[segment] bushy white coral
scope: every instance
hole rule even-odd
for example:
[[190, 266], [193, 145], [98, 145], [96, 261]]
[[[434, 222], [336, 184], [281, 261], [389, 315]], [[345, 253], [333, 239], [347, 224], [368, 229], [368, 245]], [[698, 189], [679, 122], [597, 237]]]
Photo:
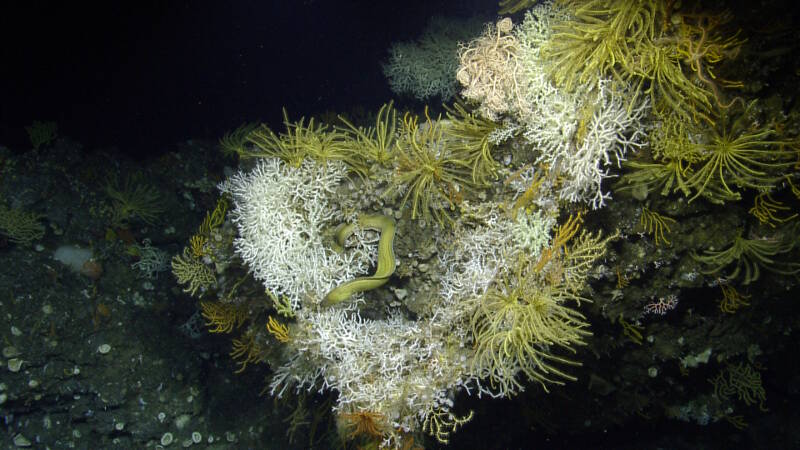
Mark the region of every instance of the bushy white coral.
[[442, 335], [446, 330], [432, 326], [427, 322], [410, 321], [396, 314], [385, 320], [362, 319], [356, 309], [346, 308], [312, 312], [300, 310], [297, 321], [308, 324], [307, 331], [294, 335], [292, 345], [299, 351], [295, 357], [277, 370], [270, 385], [271, 393], [280, 396], [289, 388], [300, 390], [335, 390], [338, 394], [334, 411], [366, 410], [380, 414], [390, 420], [395, 428], [410, 430], [416, 429], [418, 417], [422, 412], [441, 409], [443, 400], [453, 388], [466, 383], [461, 377], [466, 371], [466, 349], [448, 348]]
[[324, 235], [345, 221], [354, 222], [354, 217], [345, 217], [333, 200], [336, 187], [343, 182], [347, 169], [343, 163], [334, 161], [323, 165], [307, 160], [298, 167], [292, 167], [275, 158], [260, 160], [252, 171], [238, 173], [220, 185], [221, 191], [232, 195], [234, 207], [230, 216], [240, 232], [234, 243], [235, 251], [266, 288], [277, 296], [287, 296], [295, 309], [304, 301], [320, 302], [329, 291], [338, 285], [368, 271], [375, 260], [375, 248], [357, 237], [364, 235], [356, 233], [356, 242], [344, 252], [338, 252], [324, 242]]
[[603, 206], [609, 194], [602, 190], [601, 183], [608, 175], [608, 167], [623, 160], [627, 152], [640, 146], [644, 134], [639, 128], [647, 106], [644, 102], [628, 109], [622, 98], [625, 94], [612, 88], [610, 82], [602, 79], [595, 85], [583, 86], [575, 92], [568, 92], [554, 87], [546, 72], [547, 60], [541, 56], [541, 47], [551, 36], [551, 25], [565, 18], [564, 13], [550, 4], [542, 4], [527, 12], [524, 21], [515, 31], [519, 46], [521, 92], [526, 109], [519, 111], [516, 116], [522, 125], [524, 138], [541, 150], [536, 163], [546, 163], [565, 179], [559, 191], [559, 198], [573, 202], [586, 201], [595, 209]]
[[640, 125], [647, 107], [645, 103], [627, 106], [623, 99], [627, 92], [621, 81], [612, 88], [610, 82], [599, 77], [599, 82], [568, 92], [553, 85], [547, 72], [547, 59], [541, 55], [542, 45], [550, 39], [553, 24], [565, 19], [565, 12], [546, 2], [527, 12], [523, 23], [508, 32], [491, 31], [462, 49], [458, 78], [464, 87], [462, 94], [467, 98], [480, 104], [478, 110], [491, 120], [498, 120], [504, 115], [504, 125], [490, 138], [495, 142], [501, 142], [513, 134], [519, 134], [535, 149], [537, 157], [534, 163], [547, 165], [552, 175], [562, 179], [556, 197], [571, 202], [587, 202], [595, 209], [603, 206], [609, 194], [602, 190], [602, 181], [609, 176], [609, 167], [623, 160], [626, 153], [640, 146], [644, 134]]
[[[552, 230], [556, 220], [542, 210], [531, 213], [520, 212], [514, 220], [499, 211], [499, 205], [493, 205], [490, 209], [483, 212], [480, 218], [484, 222], [469, 229], [460, 229], [455, 232], [460, 236], [455, 245], [439, 255], [439, 262], [445, 273], [441, 280], [440, 295], [444, 304], [448, 306], [457, 304], [468, 298], [483, 295], [504, 268], [508, 266], [507, 261], [514, 260], [520, 252], [524, 252], [530, 259], [535, 259], [550, 242]], [[439, 311], [439, 315], [447, 312]]]

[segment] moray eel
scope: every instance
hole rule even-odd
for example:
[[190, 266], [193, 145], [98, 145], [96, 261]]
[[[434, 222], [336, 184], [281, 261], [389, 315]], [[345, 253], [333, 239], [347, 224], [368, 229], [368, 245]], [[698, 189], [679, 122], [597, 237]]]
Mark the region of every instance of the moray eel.
[[[376, 271], [373, 275], [365, 277], [359, 277], [338, 286], [329, 292], [323, 300], [323, 306], [329, 306], [346, 300], [356, 293], [377, 288], [385, 284], [396, 269], [396, 261], [393, 247], [395, 232], [395, 221], [390, 217], [379, 215], [363, 215], [358, 218], [358, 223], [361, 227], [380, 230], [380, 237], [378, 245], [378, 259]], [[345, 240], [355, 231], [354, 223], [340, 228], [337, 232], [336, 238], [340, 246], [344, 247]]]

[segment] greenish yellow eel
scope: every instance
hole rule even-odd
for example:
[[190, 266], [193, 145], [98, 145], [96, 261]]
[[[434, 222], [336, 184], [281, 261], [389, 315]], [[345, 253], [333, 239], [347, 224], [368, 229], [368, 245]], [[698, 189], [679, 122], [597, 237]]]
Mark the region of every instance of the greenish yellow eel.
[[[372, 276], [360, 277], [342, 284], [331, 290], [326, 296], [323, 302], [323, 306], [329, 306], [348, 299], [355, 293], [378, 288], [386, 283], [395, 270], [396, 262], [393, 246], [395, 233], [395, 222], [392, 218], [381, 215], [363, 215], [358, 218], [358, 223], [361, 227], [380, 230], [380, 237], [378, 245], [378, 260], [376, 270]], [[336, 235], [338, 244], [343, 247], [345, 241], [355, 230], [354, 223], [338, 228]]]

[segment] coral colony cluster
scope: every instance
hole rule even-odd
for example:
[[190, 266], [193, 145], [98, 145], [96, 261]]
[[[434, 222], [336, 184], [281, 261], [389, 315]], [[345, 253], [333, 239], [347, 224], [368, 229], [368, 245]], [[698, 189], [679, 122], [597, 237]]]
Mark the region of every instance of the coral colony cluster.
[[[742, 173], [736, 186], [714, 178], [715, 170], [691, 172], [682, 160], [712, 164], [714, 148], [702, 147], [696, 130], [710, 130], [722, 92], [710, 79], [710, 69], [741, 42], [671, 2], [605, 1], [595, 0], [536, 5], [515, 25], [509, 17], [485, 26], [483, 33], [458, 47], [456, 73], [436, 74], [437, 84], [450, 79], [468, 104], [447, 107], [445, 116], [397, 111], [391, 102], [381, 108], [372, 126], [357, 125], [342, 116], [337, 124], [285, 120], [286, 130], [278, 134], [263, 125], [245, 125], [222, 138], [222, 151], [239, 156], [242, 170], [219, 185], [222, 196], [182, 254], [173, 258], [173, 271], [185, 290], [197, 298], [209, 331], [234, 335], [232, 355], [241, 371], [263, 362], [272, 372], [265, 390], [278, 398], [311, 392], [333, 392], [333, 406], [343, 438], [390, 447], [408, 446], [424, 432], [443, 442], [473, 415], [454, 406], [455, 393], [506, 398], [532, 386], [544, 388], [574, 379], [575, 352], [591, 331], [579, 307], [588, 299], [587, 278], [615, 234], [603, 236], [584, 223], [585, 212], [603, 207], [611, 198], [607, 181], [627, 158], [649, 146], [654, 161], [632, 166], [634, 187], [723, 201], [739, 195], [731, 189], [769, 184], [768, 171], [790, 160], [780, 154], [767, 161], [756, 149], [744, 156], [763, 170]], [[403, 84], [400, 68], [390, 78], [408, 90], [420, 80]], [[652, 313], [661, 314], [672, 306], [652, 306]], [[528, 1], [506, 3], [524, 10]], [[673, 142], [685, 143], [681, 154]], [[652, 228], [669, 222], [652, 220]], [[386, 70], [402, 63], [395, 59]]]

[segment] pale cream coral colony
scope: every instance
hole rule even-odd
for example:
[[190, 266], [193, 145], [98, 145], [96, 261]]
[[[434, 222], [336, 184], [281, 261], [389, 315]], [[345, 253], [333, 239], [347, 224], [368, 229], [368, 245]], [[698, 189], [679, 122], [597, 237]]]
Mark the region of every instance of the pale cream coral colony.
[[[214, 331], [239, 333], [235, 355], [246, 363], [267, 362], [273, 371], [267, 391], [277, 396], [312, 390], [336, 392], [333, 409], [342, 421], [357, 420], [367, 435], [347, 438], [376, 440], [383, 447], [401, 447], [422, 430], [443, 442], [472, 415], [457, 412], [452, 400], [457, 392], [495, 397], [512, 397], [532, 381], [545, 388], [574, 379], [568, 368], [579, 363], [563, 355], [586, 343], [589, 324], [579, 310], [593, 263], [603, 256], [610, 237], [582, 230], [584, 208], [600, 209], [611, 199], [605, 180], [631, 154], [647, 145], [648, 131], [678, 117], [708, 117], [710, 101], [671, 114], [669, 100], [680, 78], [672, 66], [668, 80], [649, 71], [598, 63], [575, 76], [564, 75], [587, 46], [606, 45], [624, 53], [649, 51], [645, 42], [633, 49], [621, 49], [631, 28], [610, 28], [613, 21], [681, 15], [665, 2], [619, 2], [635, 9], [631, 16], [608, 6], [616, 2], [592, 0], [540, 4], [528, 10], [519, 25], [506, 18], [490, 26], [458, 51], [459, 69], [451, 76], [473, 108], [454, 107], [446, 119], [407, 113], [399, 120], [391, 102], [380, 109], [374, 126], [360, 128], [344, 118], [339, 126], [286, 121], [286, 132], [278, 134], [263, 126], [245, 126], [223, 138], [222, 147], [251, 165], [219, 185], [233, 206], [221, 226], [201, 232], [202, 250], [180, 255], [181, 267], [209, 266], [218, 280], [192, 286]], [[670, 18], [661, 33], [676, 39], [693, 37], [689, 15], [685, 28]], [[681, 73], [702, 69], [688, 63], [672, 61]], [[577, 22], [577, 34], [563, 32]], [[718, 91], [700, 87], [709, 96]]]

